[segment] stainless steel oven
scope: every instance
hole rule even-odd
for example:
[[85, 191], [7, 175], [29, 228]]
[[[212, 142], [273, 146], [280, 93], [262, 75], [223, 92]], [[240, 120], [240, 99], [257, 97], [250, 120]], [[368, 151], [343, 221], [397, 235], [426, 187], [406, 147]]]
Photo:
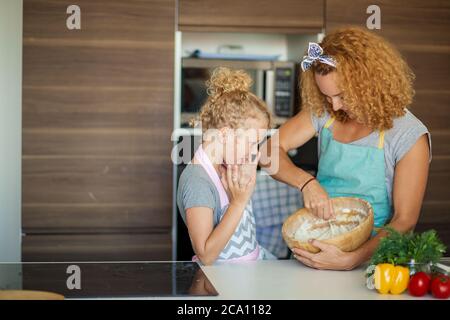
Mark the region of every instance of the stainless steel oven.
[[181, 127], [188, 127], [190, 120], [196, 116], [207, 98], [206, 86], [205, 83], [209, 78], [213, 70], [217, 67], [226, 67], [245, 70], [253, 79], [252, 92], [265, 101], [274, 118], [275, 124], [281, 124], [294, 115], [295, 110], [296, 86], [297, 80], [296, 73], [296, 63], [288, 61], [259, 61], [237, 60], [206, 59], [196, 58], [183, 58], [182, 63], [181, 86]]

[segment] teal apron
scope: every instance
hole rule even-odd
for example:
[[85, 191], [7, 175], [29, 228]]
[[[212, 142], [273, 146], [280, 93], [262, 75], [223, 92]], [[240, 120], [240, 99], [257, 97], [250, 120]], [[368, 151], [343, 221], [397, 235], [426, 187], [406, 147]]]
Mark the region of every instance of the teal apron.
[[321, 133], [320, 155], [317, 179], [320, 184], [327, 192], [331, 198], [338, 197], [355, 197], [364, 199], [372, 205], [374, 212], [374, 227], [378, 228], [383, 226], [387, 223], [391, 216], [391, 207], [388, 196], [385, 179], [384, 135], [384, 131], [380, 132], [379, 142], [378, 147], [372, 147], [360, 146], [342, 143], [334, 140], [333, 135], [329, 127], [333, 122], [335, 118], [330, 118], [325, 125]]

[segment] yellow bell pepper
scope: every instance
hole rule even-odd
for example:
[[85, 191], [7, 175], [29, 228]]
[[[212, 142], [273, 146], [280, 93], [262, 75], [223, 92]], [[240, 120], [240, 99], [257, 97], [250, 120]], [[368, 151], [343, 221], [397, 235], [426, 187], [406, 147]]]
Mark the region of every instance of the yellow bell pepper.
[[393, 294], [400, 294], [404, 292], [408, 286], [409, 280], [409, 269], [406, 267], [391, 265], [393, 264], [384, 263], [376, 266], [374, 275], [375, 281], [375, 287], [379, 293], [384, 294], [390, 293]]

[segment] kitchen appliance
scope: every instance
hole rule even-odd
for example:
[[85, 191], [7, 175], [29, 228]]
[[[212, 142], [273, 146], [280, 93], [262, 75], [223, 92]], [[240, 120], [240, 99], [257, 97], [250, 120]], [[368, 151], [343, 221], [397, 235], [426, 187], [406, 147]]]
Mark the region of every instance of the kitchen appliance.
[[51, 292], [63, 295], [66, 298], [84, 299], [89, 298], [93, 299], [116, 298], [134, 298], [188, 296], [218, 296], [217, 291], [196, 262], [81, 262], [65, 263], [6, 263], [0, 264], [0, 290], [26, 290]]
[[183, 58], [182, 63], [181, 86], [181, 108], [180, 127], [189, 127], [189, 123], [192, 118], [195, 118], [208, 97], [205, 83], [210, 77], [213, 70], [218, 67], [226, 67], [234, 69], [243, 69], [252, 77], [253, 81], [251, 91], [260, 98], [265, 101], [274, 118], [274, 123], [278, 126], [294, 115], [295, 111], [295, 106], [299, 104], [295, 101], [297, 96], [296, 87], [297, 80], [296, 63], [288, 61], [256, 60], [252, 61], [246, 60], [214, 59], [190, 58]]

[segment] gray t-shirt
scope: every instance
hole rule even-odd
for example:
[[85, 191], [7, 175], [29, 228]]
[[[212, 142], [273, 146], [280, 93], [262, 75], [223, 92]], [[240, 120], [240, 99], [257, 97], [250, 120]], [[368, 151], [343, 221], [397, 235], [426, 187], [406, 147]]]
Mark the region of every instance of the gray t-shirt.
[[213, 209], [214, 213], [213, 221], [216, 226], [220, 220], [221, 214], [221, 206], [219, 193], [215, 187], [213, 182], [201, 165], [189, 163], [181, 174], [179, 181], [177, 195], [177, 204], [184, 222], [186, 223], [186, 209], [197, 207], [207, 207]]
[[[207, 207], [213, 209], [213, 223], [214, 227], [218, 224], [225, 213], [228, 206], [221, 208], [220, 197], [212, 179], [208, 175], [201, 165], [189, 163], [180, 177], [177, 195], [177, 202], [182, 218], [186, 224], [186, 209], [194, 207]], [[258, 245], [256, 238], [256, 226], [254, 214], [253, 214], [251, 201], [249, 201], [242, 215], [240, 222], [232, 236], [225, 247], [218, 256], [218, 260], [225, 260], [243, 257], [254, 252]], [[258, 258], [263, 259], [271, 258], [270, 254], [266, 253], [261, 247]]]
[[[390, 203], [392, 204], [392, 192], [394, 177], [394, 173], [396, 165], [413, 146], [422, 135], [427, 134], [429, 140], [430, 152], [430, 162], [431, 160], [431, 136], [428, 130], [422, 122], [413, 115], [407, 108], [404, 116], [394, 119], [393, 127], [385, 132], [384, 144], [385, 164], [385, 175], [386, 185]], [[330, 117], [330, 113], [325, 113], [321, 118], [311, 114], [312, 124], [319, 135], [318, 148], [318, 153], [320, 157], [321, 131]], [[358, 140], [354, 141], [348, 144], [355, 145], [377, 147], [379, 140], [379, 132], [375, 131], [368, 135]], [[333, 126], [334, 122], [330, 127], [330, 130]]]

